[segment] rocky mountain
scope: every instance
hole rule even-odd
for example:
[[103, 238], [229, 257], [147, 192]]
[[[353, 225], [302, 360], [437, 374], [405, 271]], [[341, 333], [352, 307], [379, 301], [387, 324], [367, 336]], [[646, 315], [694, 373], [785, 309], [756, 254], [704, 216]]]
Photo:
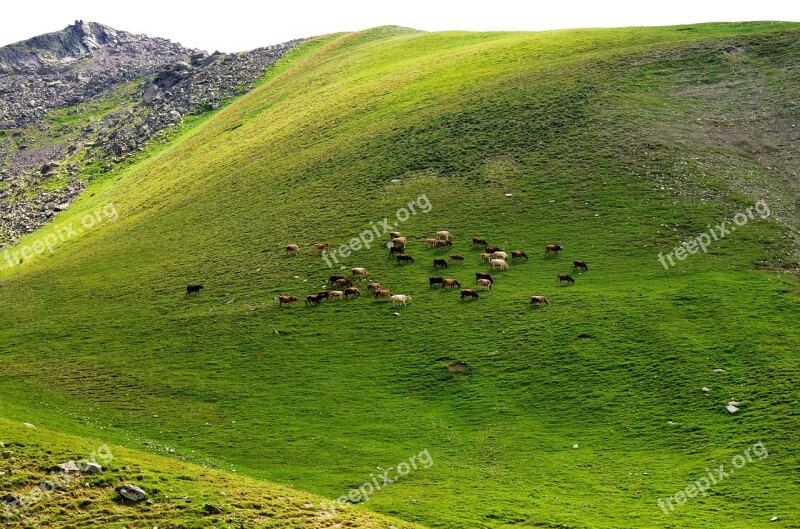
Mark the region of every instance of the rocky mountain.
[[261, 76], [302, 39], [235, 54], [193, 50], [165, 39], [132, 34], [92, 22], [77, 21], [64, 29], [0, 48], [0, 248], [39, 226], [69, 204], [91, 178], [114, 169], [119, 163], [141, 151], [154, 139], [183, 121], [184, 116], [213, 111], [235, 96], [249, 91]]

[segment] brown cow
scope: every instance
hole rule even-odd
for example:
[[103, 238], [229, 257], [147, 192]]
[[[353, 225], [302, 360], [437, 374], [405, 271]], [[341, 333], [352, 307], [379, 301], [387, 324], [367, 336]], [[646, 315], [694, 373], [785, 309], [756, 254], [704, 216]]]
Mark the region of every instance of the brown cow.
[[352, 275], [355, 276], [363, 276], [365, 277], [369, 275], [368, 271], [364, 268], [362, 267], [358, 267], [360, 268], [353, 268], [352, 271]]
[[484, 238], [480, 237], [473, 237], [472, 240], [473, 245], [478, 245], [487, 246], [488, 244], [486, 240]]
[[427, 239], [426, 240], [426, 244], [428, 248], [436, 247], [437, 239], [433, 238], [429, 238]]
[[282, 306], [283, 304], [287, 304], [295, 302], [299, 299], [298, 298], [293, 296], [278, 296], [279, 306]]
[[576, 269], [581, 269], [588, 272], [588, 266], [586, 262], [578, 260], [574, 260], [573, 263], [573, 268]]
[[476, 280], [477, 285], [482, 287], [486, 290], [491, 290], [492, 284], [493, 284], [491, 280], [487, 279], [477, 279], [477, 282]]
[[320, 242], [322, 243], [318, 243], [314, 244], [314, 248], [316, 251], [320, 251], [325, 250], [330, 248], [330, 244], [327, 242]]
[[437, 240], [435, 243], [435, 247], [438, 248], [448, 248], [452, 247], [452, 241], [448, 240]]
[[512, 260], [515, 258], [523, 258], [527, 260], [529, 258], [528, 257], [524, 251], [512, 251]]
[[396, 247], [404, 248], [407, 243], [407, 238], [405, 237], [398, 237], [392, 239], [392, 244]]
[[296, 244], [288, 244], [285, 249], [288, 256], [289, 255], [295, 255], [299, 253], [299, 246]]
[[367, 287], [368, 291], [377, 291], [382, 289], [381, 283], [377, 283], [373, 282], [375, 283], [369, 283]]
[[394, 231], [390, 231], [392, 232], [389, 232], [390, 239], [394, 239], [398, 238], [402, 236], [400, 232]]
[[452, 261], [464, 261], [464, 257], [458, 254], [451, 254], [448, 258]]
[[573, 284], [576, 282], [575, 281], [570, 275], [566, 274], [559, 274], [557, 279], [558, 283], [562, 283], [560, 282], [565, 281], [569, 284]]
[[333, 283], [335, 287], [348, 287], [352, 286], [352, 283], [349, 279], [345, 278], [340, 278], [342, 279], [338, 279]]
[[545, 255], [549, 255], [550, 253], [554, 253], [557, 255], [559, 251], [563, 250], [562, 246], [553, 244], [549, 244], [545, 246]]
[[451, 290], [456, 286], [461, 287], [461, 286], [460, 282], [453, 278], [446, 278], [443, 280], [442, 287], [450, 286]]
[[345, 288], [344, 294], [345, 298], [348, 298], [351, 294], [355, 297], [359, 297], [360, 296], [360, 292], [358, 288], [354, 287], [350, 287], [346, 289]]
[[504, 251], [502, 248], [490, 246], [487, 246], [484, 251], [485, 253], [492, 254], [498, 251]]
[[375, 292], [375, 299], [377, 299], [383, 297], [389, 298], [392, 296], [392, 292], [390, 290], [382, 289]]
[[493, 283], [493, 279], [490, 274], [481, 272], [476, 272], [475, 277], [476, 277], [476, 281], [482, 279], [487, 279], [491, 282]]
[[487, 262], [491, 260], [492, 256], [492, 254], [488, 253], [481, 253], [480, 258], [482, 263], [483, 262]]
[[463, 301], [465, 297], [471, 297], [471, 299], [478, 299], [479, 297], [478, 293], [476, 292], [472, 289], [462, 289], [461, 292], [461, 300]]
[[539, 295], [535, 295], [531, 297], [531, 304], [549, 304], [547, 300], [544, 296]]

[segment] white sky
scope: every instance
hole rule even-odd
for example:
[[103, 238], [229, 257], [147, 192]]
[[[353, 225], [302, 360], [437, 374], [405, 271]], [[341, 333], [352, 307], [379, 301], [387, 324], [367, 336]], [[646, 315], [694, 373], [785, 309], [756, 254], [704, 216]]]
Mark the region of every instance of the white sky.
[[479, 2], [470, 0], [371, 0], [265, 0], [258, 2], [235, 0], [195, 1], [147, 0], [3, 0], [0, 9], [0, 46], [63, 28], [77, 19], [99, 22], [121, 30], [165, 38], [209, 51], [240, 51], [297, 38], [336, 32], [359, 30], [381, 25], [393, 24], [431, 31], [454, 29], [475, 30], [538, 30], [585, 27], [609, 27], [678, 24], [715, 21], [773, 20], [800, 21], [800, 3], [795, 0], [760, 0], [738, 1], [671, 0], [663, 2], [606, 0], [586, 1], [484, 0]]

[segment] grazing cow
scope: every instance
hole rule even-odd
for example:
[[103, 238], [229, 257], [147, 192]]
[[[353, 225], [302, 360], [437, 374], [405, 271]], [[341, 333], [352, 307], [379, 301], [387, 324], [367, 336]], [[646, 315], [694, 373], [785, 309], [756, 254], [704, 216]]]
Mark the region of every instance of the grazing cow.
[[481, 253], [480, 258], [481, 258], [481, 262], [487, 262], [491, 260], [492, 256], [492, 254], [486, 253]]
[[426, 244], [428, 248], [431, 248], [436, 246], [437, 240], [438, 239], [432, 238], [427, 238], [426, 240]]
[[284, 304], [288, 304], [298, 301], [297, 297], [291, 296], [278, 296], [279, 306], [281, 306]]
[[503, 259], [491, 259], [490, 263], [491, 265], [492, 270], [507, 270], [509, 267], [508, 262]]
[[341, 278], [336, 280], [333, 284], [336, 287], [348, 287], [352, 286], [352, 282], [349, 279], [345, 278]]
[[563, 250], [562, 246], [558, 245], [546, 245], [545, 248], [545, 255], [549, 255], [550, 253], [554, 253], [557, 255], [559, 251]]
[[329, 299], [330, 293], [329, 291], [319, 291], [317, 294], [317, 295], [320, 299]]
[[199, 293], [201, 289], [204, 289], [203, 285], [188, 285], [186, 288], [186, 295], [188, 296], [195, 293]]
[[444, 268], [448, 267], [448, 266], [447, 262], [443, 259], [434, 259], [433, 262], [433, 267], [435, 268], [440, 267]]
[[484, 238], [480, 237], [473, 237], [472, 240], [473, 245], [477, 245], [486, 246], [488, 245], [487, 241]]
[[350, 287], [350, 288], [345, 289], [344, 294], [345, 298], [349, 298], [350, 295], [353, 295], [355, 297], [360, 297], [360, 292], [358, 288], [354, 287]]
[[508, 259], [508, 255], [506, 252], [502, 251], [497, 251], [493, 253], [492, 254], [492, 258], [499, 259], [507, 260]]
[[402, 253], [402, 254], [398, 255], [397, 257], [397, 261], [398, 263], [405, 262], [409, 262], [413, 263], [414, 262], [414, 258], [410, 255]]
[[365, 269], [367, 268], [360, 267], [358, 268], [353, 268], [352, 271], [352, 275], [355, 276], [363, 276], [365, 277], [369, 275], [367, 270]]
[[460, 282], [453, 278], [447, 278], [443, 280], [442, 288], [448, 286], [452, 289], [456, 286], [457, 286], [461, 289], [461, 285]]
[[392, 296], [392, 292], [389, 290], [383, 289], [381, 289], [375, 292], [375, 299], [377, 299], [383, 297], [389, 298]]
[[321, 298], [316, 294], [311, 294], [306, 296], [306, 300], [305, 303], [306, 305], [310, 305], [314, 304], [319, 305]]
[[298, 245], [296, 244], [288, 244], [285, 249], [288, 256], [289, 255], [294, 255], [298, 254], [300, 249]]
[[557, 279], [558, 283], [562, 283], [560, 282], [565, 281], [569, 284], [573, 284], [576, 282], [575, 281], [570, 275], [566, 274], [559, 274]]
[[498, 251], [505, 251], [501, 248], [491, 246], [487, 246], [484, 250], [484, 252], [491, 254]]
[[325, 250], [330, 248], [330, 244], [327, 242], [320, 242], [322, 243], [318, 243], [314, 244], [314, 248], [316, 251], [320, 251]]
[[452, 236], [449, 231], [438, 231], [436, 235], [437, 239], [442, 240], [450, 241], [452, 240]]
[[446, 240], [437, 240], [434, 245], [437, 248], [448, 248], [452, 247], [452, 241]]
[[346, 279], [345, 276], [341, 275], [333, 275], [329, 277], [329, 283], [335, 283], [337, 280], [342, 279]]
[[478, 293], [476, 292], [472, 289], [468, 288], [469, 289], [462, 289], [461, 292], [461, 300], [463, 301], [465, 297], [471, 297], [471, 299], [478, 299], [479, 297]]
[[399, 238], [402, 236], [400, 232], [394, 231], [390, 231], [389, 234], [390, 238], [393, 239]]
[[392, 242], [395, 247], [404, 248], [407, 242], [407, 238], [405, 237], [397, 237], [392, 239]]
[[458, 254], [451, 254], [448, 258], [452, 261], [464, 261], [464, 257]]
[[512, 251], [512, 260], [516, 258], [523, 258], [527, 260], [529, 258], [528, 257], [524, 251]]
[[393, 244], [393, 246], [389, 248], [389, 257], [390, 257], [395, 254], [402, 254], [404, 251], [404, 247], [398, 246], [394, 246]]
[[429, 287], [433, 287], [438, 284], [439, 285], [443, 286], [444, 279], [441, 277], [430, 277], [429, 280]]
[[476, 272], [475, 277], [476, 277], [476, 281], [482, 279], [487, 279], [491, 282], [493, 283], [493, 279], [490, 274], [481, 272]]
[[369, 283], [367, 287], [368, 291], [376, 291], [381, 290], [382, 287], [380, 283]]
[[477, 285], [482, 287], [486, 290], [491, 290], [492, 284], [493, 284], [491, 280], [487, 279], [479, 279], [476, 281]]
[[539, 295], [535, 295], [531, 297], [531, 304], [549, 304], [547, 300], [544, 296]]
[[578, 260], [573, 260], [573, 265], [574, 269], [580, 269], [588, 272], [588, 266], [586, 262]]
[[328, 292], [330, 296], [329, 298], [330, 300], [343, 298], [342, 297], [346, 294], [342, 291], [336, 290]]
[[411, 297], [409, 295], [400, 294], [396, 295], [393, 295], [389, 298], [393, 306], [395, 306], [399, 303], [402, 303], [405, 307], [406, 303], [411, 301]]

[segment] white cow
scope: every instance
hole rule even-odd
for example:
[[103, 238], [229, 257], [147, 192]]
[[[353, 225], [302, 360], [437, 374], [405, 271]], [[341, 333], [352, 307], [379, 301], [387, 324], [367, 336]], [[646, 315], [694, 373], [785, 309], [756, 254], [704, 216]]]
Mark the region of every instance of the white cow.
[[398, 294], [390, 296], [390, 300], [393, 306], [395, 306], [399, 303], [401, 303], [405, 306], [407, 302], [411, 302], [411, 297], [408, 295]]
[[503, 270], [507, 270], [509, 267], [508, 263], [505, 260], [501, 259], [492, 259], [490, 263], [491, 265], [492, 270], [496, 270], [498, 269]]
[[437, 234], [437, 239], [443, 240], [450, 241], [452, 240], [452, 236], [449, 231], [438, 231]]
[[492, 258], [499, 259], [507, 260], [508, 259], [508, 255], [506, 252], [502, 251], [497, 251], [492, 254]]

